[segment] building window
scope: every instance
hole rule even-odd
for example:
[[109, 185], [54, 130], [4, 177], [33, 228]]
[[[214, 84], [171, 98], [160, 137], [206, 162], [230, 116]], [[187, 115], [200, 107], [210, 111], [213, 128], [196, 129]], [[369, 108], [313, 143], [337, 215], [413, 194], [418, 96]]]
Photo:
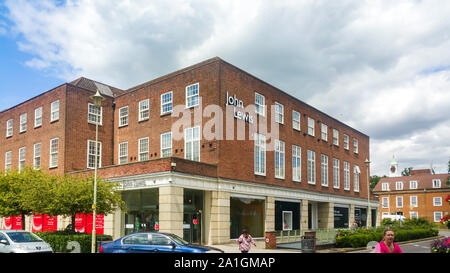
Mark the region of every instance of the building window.
[[300, 113], [294, 110], [292, 112], [293, 129], [300, 131]]
[[165, 93], [161, 95], [161, 114], [164, 114], [172, 112], [172, 91]]
[[340, 189], [340, 164], [339, 159], [333, 158], [333, 187], [338, 189], [339, 187]]
[[262, 116], [265, 116], [265, 98], [264, 96], [260, 94], [255, 92], [255, 113]]
[[313, 119], [309, 117], [308, 118], [308, 134], [312, 136], [315, 136], [315, 126], [314, 119]]
[[266, 173], [266, 167], [265, 169], [266, 161], [266, 140], [265, 136], [261, 134], [255, 133], [254, 141], [255, 159], [254, 157], [255, 170], [255, 174], [260, 175], [265, 175]]
[[420, 218], [418, 216], [418, 212], [412, 212], [411, 210], [410, 214], [410, 218], [412, 219], [416, 218], [414, 219]]
[[301, 147], [294, 145], [292, 147], [292, 153], [293, 171], [293, 181], [300, 182], [301, 182]]
[[382, 191], [389, 191], [389, 183], [382, 183]]
[[89, 103], [88, 104], [88, 123], [102, 125], [102, 107], [98, 107], [93, 104]]
[[[349, 136], [345, 134], [343, 136], [344, 149], [349, 150]], [[337, 137], [336, 138], [336, 142], [338, 142]], [[333, 142], [334, 144], [334, 140], [333, 138]], [[337, 133], [338, 135], [338, 132]]]
[[321, 185], [324, 186], [328, 187], [328, 156], [323, 154], [321, 154]]
[[51, 116], [50, 121], [53, 122], [59, 120], [59, 107], [60, 105], [59, 100], [57, 100], [51, 103]]
[[418, 203], [417, 196], [410, 196], [410, 206], [413, 207], [418, 207]]
[[119, 143], [119, 164], [126, 164], [128, 161], [128, 142], [121, 142], [123, 143]]
[[337, 129], [333, 129], [333, 143], [334, 145], [339, 146], [339, 131]]
[[358, 154], [358, 140], [355, 138], [353, 138], [353, 143], [354, 153]]
[[360, 166], [355, 165], [354, 168], [354, 192], [359, 192], [360, 176], [360, 172], [361, 174], [359, 167]]
[[6, 136], [7, 137], [9, 137], [13, 135], [13, 119], [11, 119], [7, 121]]
[[382, 200], [382, 208], [389, 208], [389, 197], [383, 197]]
[[58, 159], [59, 143], [59, 139], [57, 138], [55, 138], [50, 140], [50, 166], [48, 167], [53, 168], [54, 168], [58, 166]]
[[97, 157], [97, 167], [100, 168], [101, 166], [101, 158], [102, 144], [101, 142], [97, 142], [98, 147], [97, 148], [97, 155], [96, 152], [96, 142], [91, 140], [88, 140], [87, 145], [88, 143], [88, 147], [87, 154], [88, 155], [87, 162], [87, 167], [88, 169], [92, 169], [95, 168], [95, 163]]
[[194, 161], [200, 161], [200, 128], [201, 127], [197, 126], [196, 127], [190, 128], [185, 129], [185, 159], [191, 160]]
[[285, 144], [284, 142], [279, 140], [275, 140], [275, 177], [277, 178], [284, 179], [285, 177]]
[[39, 170], [41, 167], [41, 143], [35, 143], [34, 146], [33, 166], [35, 170]]
[[344, 190], [350, 190], [350, 163], [344, 161]]
[[443, 217], [443, 212], [433, 212], [434, 218], [434, 222], [440, 222], [440, 221]]
[[12, 162], [12, 153], [13, 152], [9, 151], [5, 153], [5, 170], [11, 170]]
[[25, 167], [26, 150], [26, 147], [21, 147], [19, 150], [19, 172], [23, 170]]
[[128, 125], [128, 106], [124, 106], [119, 109], [119, 127], [126, 126]]
[[170, 157], [172, 154], [172, 133], [170, 132], [165, 133], [161, 134], [161, 157]]
[[308, 163], [307, 167], [308, 181], [309, 184], [315, 184], [316, 182], [316, 176], [315, 157], [315, 153], [314, 151], [308, 150], [307, 153], [307, 157]]
[[403, 182], [399, 181], [397, 182], [396, 183], [396, 190], [403, 190]]
[[284, 106], [282, 104], [275, 102], [275, 120], [277, 123], [284, 124]]
[[20, 115], [20, 133], [25, 132], [27, 128], [27, 113], [25, 113]]
[[186, 87], [186, 107], [188, 108], [196, 106], [199, 104], [199, 83], [195, 83], [197, 84], [193, 84]]
[[283, 231], [288, 230], [292, 230], [292, 224], [293, 216], [292, 211], [282, 211], [282, 215]]
[[42, 107], [40, 107], [35, 109], [35, 113], [34, 126], [35, 128], [41, 126], [42, 124]]
[[328, 129], [327, 125], [322, 123], [321, 126], [321, 136], [322, 140], [327, 141], [328, 139], [327, 140], [328, 136], [327, 129]]
[[442, 197], [433, 197], [433, 206], [442, 206]]
[[434, 179], [432, 180], [433, 186], [433, 188], [441, 188], [441, 180], [439, 179]]
[[417, 181], [410, 181], [410, 189], [417, 189], [418, 184]]
[[149, 99], [146, 99], [139, 102], [139, 121], [149, 120]]
[[398, 208], [402, 208], [403, 206], [403, 197], [401, 196], [397, 196], [396, 199], [396, 207]]
[[138, 141], [138, 145], [139, 161], [145, 161], [149, 159], [149, 138], [147, 137], [143, 138], [140, 138]]

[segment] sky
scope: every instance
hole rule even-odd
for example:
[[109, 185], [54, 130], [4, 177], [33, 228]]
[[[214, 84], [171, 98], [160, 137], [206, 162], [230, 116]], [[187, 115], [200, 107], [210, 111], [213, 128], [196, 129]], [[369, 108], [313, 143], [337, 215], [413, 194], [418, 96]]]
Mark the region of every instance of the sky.
[[450, 1], [432, 0], [407, 0], [387, 1], [373, 0], [335, 1], [309, 0], [247, 1], [229, 0], [170, 0], [0, 0], [0, 110], [6, 109], [60, 85], [82, 76], [120, 88], [126, 89], [213, 57], [217, 56], [362, 132], [370, 137], [371, 175], [388, 175], [389, 164], [393, 156], [397, 158], [400, 170], [409, 167], [416, 169], [433, 167], [436, 173], [447, 173], [450, 151]]

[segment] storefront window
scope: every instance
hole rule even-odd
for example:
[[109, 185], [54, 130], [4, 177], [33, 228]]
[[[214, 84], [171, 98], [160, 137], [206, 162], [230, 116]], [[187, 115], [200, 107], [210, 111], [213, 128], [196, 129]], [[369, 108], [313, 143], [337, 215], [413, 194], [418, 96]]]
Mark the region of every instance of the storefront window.
[[275, 201], [275, 230], [300, 230], [300, 203], [293, 202], [289, 202]]
[[203, 191], [188, 189], [184, 189], [183, 224], [183, 239], [191, 243], [202, 244], [202, 227], [203, 205]]
[[243, 228], [247, 229], [252, 237], [264, 237], [264, 207], [265, 201], [258, 199], [241, 198], [235, 197], [231, 197], [230, 206], [230, 217], [231, 221], [230, 226], [230, 234], [231, 238], [238, 238], [241, 234]]
[[126, 205], [125, 221], [124, 226], [125, 231], [125, 235], [135, 232], [154, 231], [159, 230], [159, 210], [158, 206], [159, 202], [159, 193], [158, 189], [147, 189], [143, 190], [139, 190], [125, 191], [122, 193], [122, 197]]
[[336, 207], [335, 205], [334, 210], [334, 228], [348, 228], [349, 226], [349, 208], [341, 207]]

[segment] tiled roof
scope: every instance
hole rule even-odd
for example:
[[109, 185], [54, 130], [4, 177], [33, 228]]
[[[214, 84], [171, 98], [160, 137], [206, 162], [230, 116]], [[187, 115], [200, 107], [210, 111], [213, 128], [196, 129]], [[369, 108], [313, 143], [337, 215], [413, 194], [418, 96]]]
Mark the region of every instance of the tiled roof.
[[396, 182], [403, 182], [403, 191], [410, 190], [410, 181], [417, 181], [417, 189], [412, 189], [414, 190], [433, 189], [433, 179], [441, 179], [441, 190], [446, 188], [450, 190], [450, 186], [446, 185], [447, 178], [450, 176], [450, 174], [419, 174], [410, 176], [391, 177], [381, 178], [375, 187], [373, 191], [376, 192], [387, 192], [382, 190], [382, 183], [389, 183], [389, 192], [393, 192], [396, 191]]
[[101, 94], [111, 97], [116, 97], [124, 93], [125, 93], [125, 91], [105, 84], [83, 77], [81, 77], [69, 83], [71, 84], [91, 91], [96, 92], [97, 88], [99, 90]]

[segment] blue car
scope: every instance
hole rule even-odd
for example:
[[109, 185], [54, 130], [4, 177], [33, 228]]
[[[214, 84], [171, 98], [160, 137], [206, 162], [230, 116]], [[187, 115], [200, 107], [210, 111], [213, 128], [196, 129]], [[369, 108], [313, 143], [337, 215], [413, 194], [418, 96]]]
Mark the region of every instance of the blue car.
[[219, 249], [208, 247], [193, 245], [191, 245], [187, 242], [174, 234], [154, 232], [140, 232], [127, 235], [116, 240], [117, 241], [101, 244], [99, 251], [101, 253], [223, 253], [223, 251]]

